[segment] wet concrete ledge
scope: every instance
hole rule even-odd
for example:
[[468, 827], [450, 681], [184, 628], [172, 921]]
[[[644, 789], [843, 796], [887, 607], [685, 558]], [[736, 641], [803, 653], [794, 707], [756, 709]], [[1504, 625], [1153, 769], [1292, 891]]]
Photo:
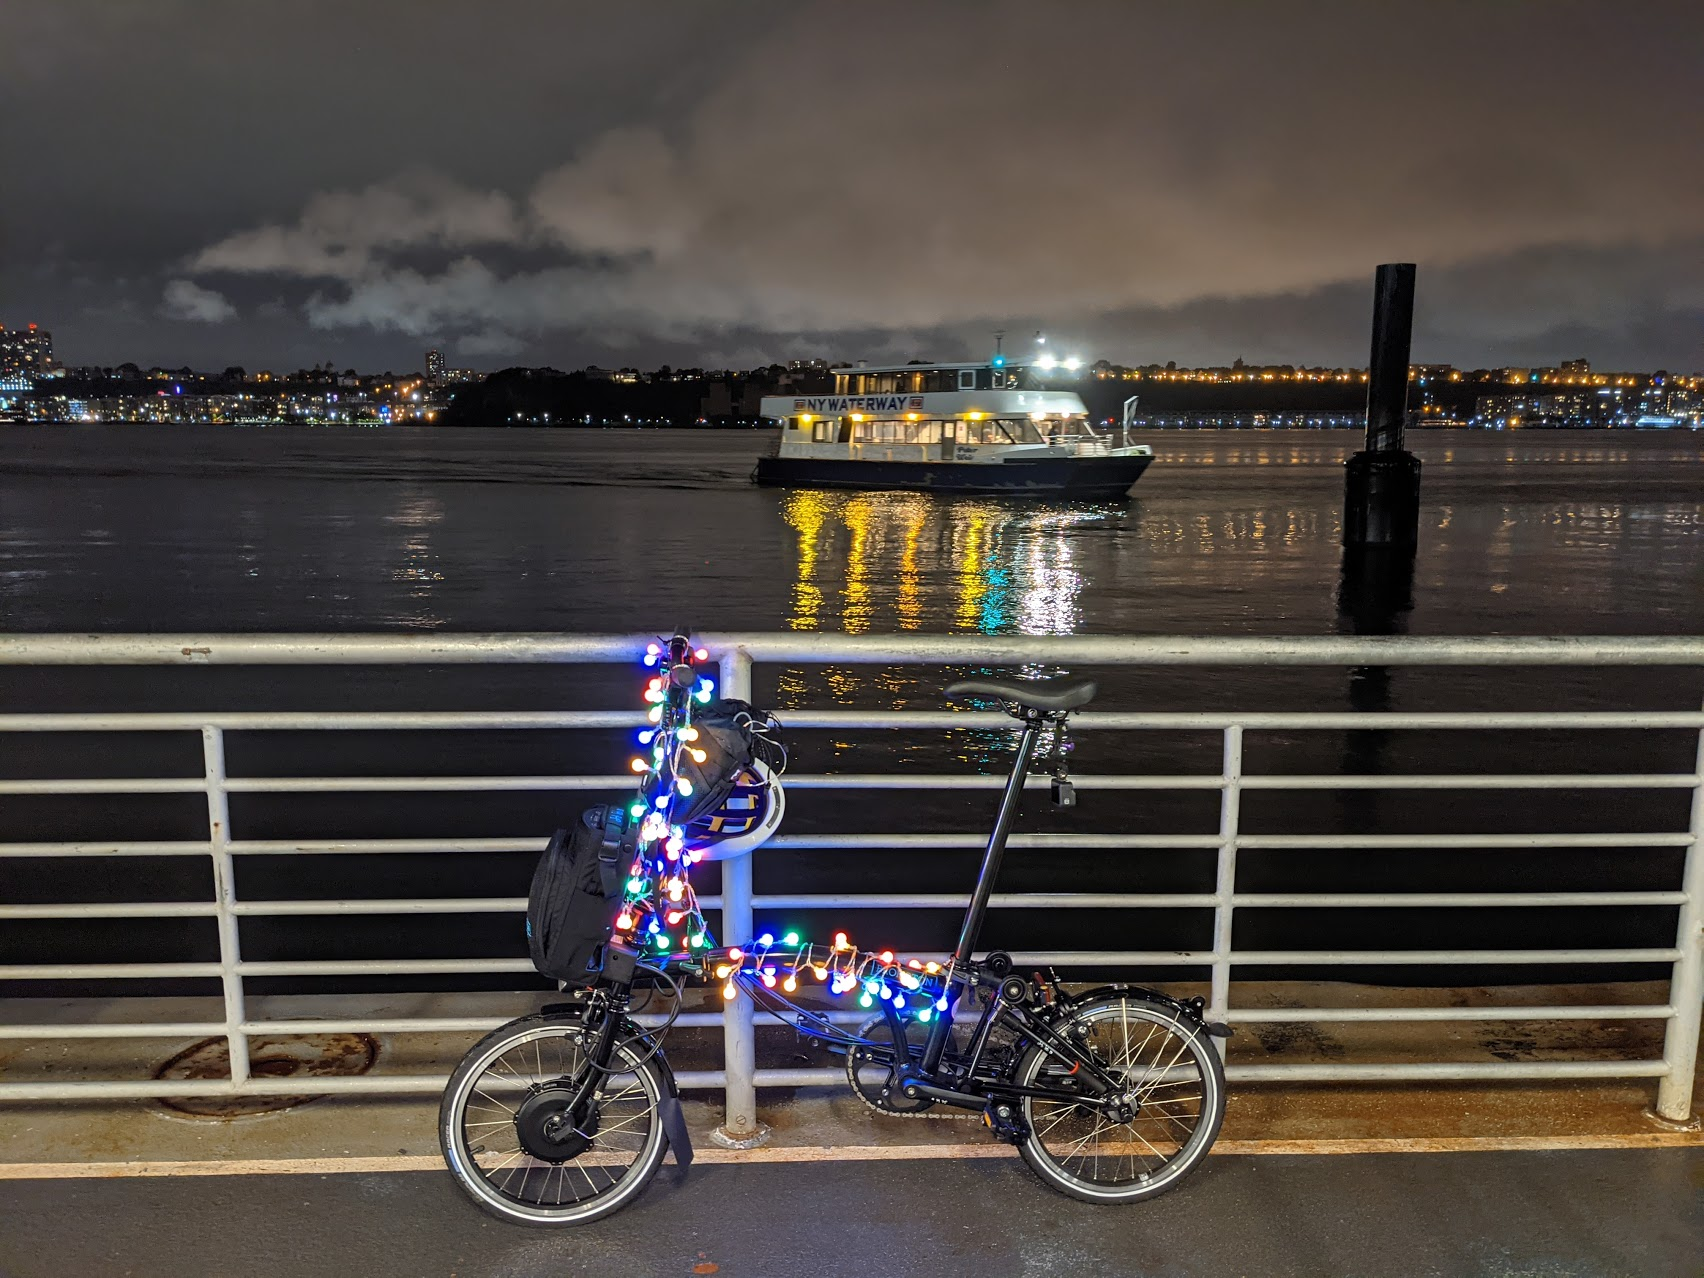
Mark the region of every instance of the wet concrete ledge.
[[[1233, 1083], [1219, 1153], [1309, 1153], [1669, 1147], [1704, 1144], [1699, 1131], [1676, 1131], [1650, 1119], [1654, 1079], [1478, 1083]], [[0, 1177], [54, 1174], [132, 1175], [202, 1163], [205, 1170], [411, 1170], [437, 1167], [436, 1095], [418, 1093], [394, 1097], [323, 1097], [257, 1113], [198, 1116], [153, 1100], [0, 1103]], [[1440, 1061], [1648, 1060], [1661, 1055], [1661, 1020], [1541, 1020], [1245, 1024], [1230, 1043], [1230, 1063]], [[938, 1110], [919, 1118], [878, 1117], [841, 1086], [762, 1090], [760, 1112], [774, 1134], [766, 1147], [742, 1155], [713, 1149], [707, 1135], [722, 1117], [719, 1091], [689, 1091], [685, 1109], [705, 1161], [786, 1161], [1009, 1157], [1011, 1150], [988, 1139], [973, 1115]], [[1233, 986], [1232, 1007], [1427, 1007], [1660, 1005], [1667, 995], [1664, 984], [1439, 989], [1253, 982]], [[191, 1039], [0, 1040], [0, 1082], [141, 1079], [195, 1045]], [[311, 1017], [513, 1017], [536, 1009], [536, 995], [422, 994], [252, 999], [250, 1015], [259, 1020]], [[211, 1000], [0, 1000], [0, 1021], [73, 1024], [99, 1020], [190, 1022], [218, 1018]], [[376, 1034], [372, 1073], [420, 1076], [446, 1073], [479, 1032]], [[759, 1067], [824, 1068], [839, 1062], [787, 1028], [759, 1019]], [[680, 1028], [671, 1033], [666, 1047], [677, 1070], [717, 1067], [719, 1030]], [[215, 1053], [204, 1078], [224, 1073]]]

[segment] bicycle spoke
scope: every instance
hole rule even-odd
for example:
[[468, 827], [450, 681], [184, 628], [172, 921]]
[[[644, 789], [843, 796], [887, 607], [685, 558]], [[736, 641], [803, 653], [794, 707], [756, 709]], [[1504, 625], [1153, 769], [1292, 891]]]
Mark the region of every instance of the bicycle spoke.
[[[1076, 1029], [1084, 1043], [1124, 1090], [1135, 1112], [1122, 1123], [1092, 1104], [1035, 1099], [1027, 1102], [1031, 1133], [1029, 1147], [1065, 1176], [1086, 1187], [1102, 1190], [1137, 1189], [1161, 1174], [1187, 1150], [1194, 1149], [1212, 1089], [1198, 1041], [1181, 1022], [1137, 1011], [1141, 1005], [1122, 1000], [1093, 1009]], [[1039, 1054], [1023, 1081], [1051, 1080], [1046, 1059]]]

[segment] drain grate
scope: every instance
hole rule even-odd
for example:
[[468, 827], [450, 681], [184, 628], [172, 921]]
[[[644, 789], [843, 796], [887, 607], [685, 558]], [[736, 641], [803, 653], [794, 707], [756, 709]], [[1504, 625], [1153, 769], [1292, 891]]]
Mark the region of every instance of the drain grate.
[[[372, 1035], [353, 1033], [267, 1036], [249, 1038], [250, 1074], [254, 1080], [356, 1076], [368, 1073], [378, 1060], [378, 1042]], [[164, 1097], [157, 1103], [177, 1113], [200, 1118], [229, 1119], [289, 1109], [316, 1099], [311, 1095], [271, 1095]], [[226, 1080], [231, 1076], [228, 1042], [222, 1037], [200, 1041], [169, 1058], [154, 1071], [154, 1078], [164, 1081]]]

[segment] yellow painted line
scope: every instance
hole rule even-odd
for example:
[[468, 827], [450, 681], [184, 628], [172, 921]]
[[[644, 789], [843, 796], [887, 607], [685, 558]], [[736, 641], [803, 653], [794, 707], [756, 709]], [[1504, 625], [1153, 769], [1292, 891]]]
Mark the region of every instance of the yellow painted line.
[[[1652, 1132], [1599, 1135], [1219, 1140], [1212, 1151], [1216, 1155], [1344, 1155], [1642, 1149], [1704, 1147], [1704, 1132]], [[309, 1175], [442, 1171], [443, 1160], [435, 1154], [412, 1156], [103, 1162], [0, 1163], [0, 1180], [27, 1179], [266, 1175], [290, 1174]], [[999, 1143], [866, 1146], [773, 1146], [747, 1150], [726, 1150], [706, 1144], [695, 1151], [696, 1161], [708, 1165], [1012, 1158], [1013, 1148]]]

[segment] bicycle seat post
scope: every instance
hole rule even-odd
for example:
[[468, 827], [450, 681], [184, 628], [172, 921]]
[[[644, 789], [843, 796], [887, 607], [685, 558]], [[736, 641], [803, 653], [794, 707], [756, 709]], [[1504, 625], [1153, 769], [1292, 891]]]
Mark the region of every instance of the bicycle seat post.
[[965, 916], [954, 954], [954, 961], [961, 965], [970, 959], [997, 875], [1010, 830], [1015, 820], [1044, 714], [1035, 708], [1024, 708], [1022, 713], [1023, 729], [1012, 771], [1003, 795], [994, 827], [989, 839], [973, 895]]

